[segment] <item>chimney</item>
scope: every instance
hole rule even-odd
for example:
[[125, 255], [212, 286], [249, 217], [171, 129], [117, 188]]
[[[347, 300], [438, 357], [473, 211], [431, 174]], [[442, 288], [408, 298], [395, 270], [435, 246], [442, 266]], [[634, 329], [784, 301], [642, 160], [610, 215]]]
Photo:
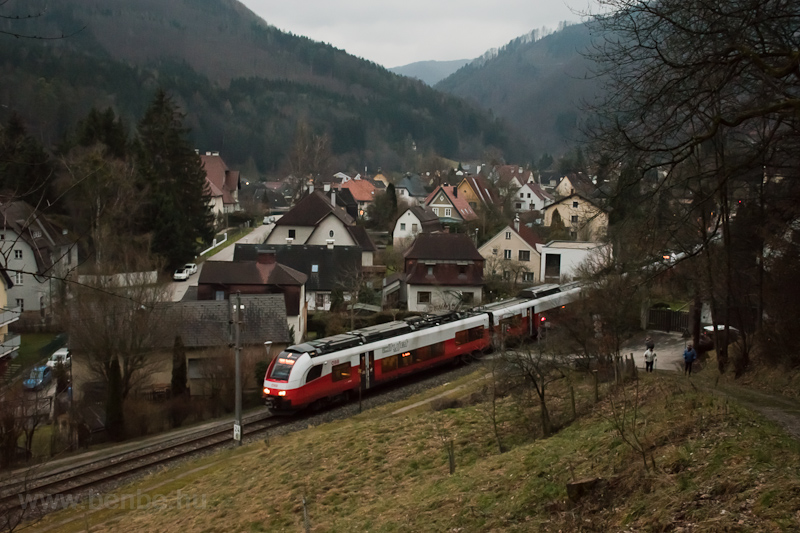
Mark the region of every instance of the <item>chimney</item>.
[[453, 193], [454, 197], [457, 197], [457, 186], [454, 186], [453, 189]]
[[294, 239], [295, 238], [289, 237], [288, 236], [285, 240], [287, 245], [291, 245], [293, 243]]
[[314, 192], [314, 186], [313, 182], [309, 182], [308, 187], [308, 193], [311, 194]]
[[333, 189], [331, 191], [331, 201], [332, 207], [336, 208], [336, 191], [337, 190]]
[[219, 156], [219, 152], [217, 151], [213, 151], [211, 155], [217, 157]]
[[519, 233], [520, 227], [520, 222], [519, 215], [516, 215], [513, 223], [515, 231]]
[[327, 249], [333, 249], [335, 244], [335, 240], [333, 239], [327, 239], [326, 242]]
[[212, 155], [210, 151], [207, 151], [205, 154], [206, 156], [210, 156]]
[[323, 190], [326, 192], [330, 191], [331, 188], [330, 183], [327, 182], [323, 184]]
[[275, 252], [271, 250], [259, 250], [257, 254], [257, 264], [276, 264]]

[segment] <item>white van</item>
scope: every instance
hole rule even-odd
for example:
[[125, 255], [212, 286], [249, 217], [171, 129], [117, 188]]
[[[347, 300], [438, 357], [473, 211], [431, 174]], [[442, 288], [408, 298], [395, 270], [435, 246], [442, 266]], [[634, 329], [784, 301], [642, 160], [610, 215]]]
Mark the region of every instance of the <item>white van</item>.
[[49, 359], [46, 364], [47, 367], [54, 368], [60, 361], [65, 367], [69, 367], [71, 364], [71, 358], [70, 353], [68, 348], [64, 347], [59, 349], [51, 355]]

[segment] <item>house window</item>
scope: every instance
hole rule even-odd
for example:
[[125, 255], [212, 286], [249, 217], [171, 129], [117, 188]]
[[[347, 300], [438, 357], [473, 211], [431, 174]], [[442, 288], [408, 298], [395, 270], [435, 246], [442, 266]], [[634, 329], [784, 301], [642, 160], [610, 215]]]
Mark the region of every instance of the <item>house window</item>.
[[515, 209], [519, 210], [522, 209], [522, 203], [517, 202], [515, 205]]
[[504, 271], [503, 274], [503, 279], [505, 280], [509, 280], [510, 278], [510, 271]]
[[324, 294], [318, 292], [315, 296], [315, 305], [316, 309], [323, 309], [325, 305], [325, 301]]
[[21, 260], [23, 257], [23, 252], [20, 250], [14, 250], [14, 259]]
[[0, 240], [5, 240], [5, 234], [0, 234]]
[[578, 206], [578, 202], [576, 201], [574, 201], [572, 206], [573, 208], [577, 208]]
[[296, 236], [296, 230], [294, 229], [289, 229], [288, 232], [288, 237], [294, 239]]
[[498, 255], [498, 250], [497, 248], [493, 248], [492, 250], [492, 254], [494, 255]]
[[511, 232], [509, 231], [508, 230], [505, 234], [505, 238], [506, 240], [510, 240], [511, 238]]
[[576, 239], [577, 237], [577, 232], [573, 231], [571, 231], [570, 234], [571, 239]]
[[573, 215], [572, 217], [571, 215], [571, 222], [574, 223], [578, 223], [578, 217], [577, 215]]
[[530, 251], [526, 250], [520, 250], [519, 253], [519, 261], [530, 261]]
[[23, 273], [21, 272], [16, 272], [15, 275], [14, 284], [17, 285], [23, 285], [24, 280]]
[[450, 217], [451, 215], [451, 209], [449, 208], [445, 208], [445, 215], [446, 217]]
[[561, 258], [560, 254], [545, 254], [545, 278], [550, 278], [559, 279], [561, 274], [560, 275], [560, 270]]
[[474, 299], [474, 294], [470, 292], [466, 292], [461, 294], [461, 302], [465, 304], [469, 304], [473, 303]]
[[465, 265], [460, 265], [458, 266], [459, 274], [461, 275], [465, 275], [467, 272], [467, 266]]
[[510, 249], [506, 249], [505, 251], [504, 249], [504, 259], [509, 260], [510, 260], [512, 256], [512, 252]]
[[16, 307], [20, 307], [20, 311], [24, 311], [24, 299], [16, 299]]
[[412, 224], [412, 233], [414, 233], [418, 232], [418, 225], [416, 224]]
[[520, 197], [521, 199], [524, 198], [524, 193], [520, 193]]
[[215, 300], [220, 301], [225, 300], [225, 292], [223, 291], [218, 291], [215, 291]]
[[426, 291], [424, 292], [418, 292], [417, 297], [417, 303], [423, 303], [425, 304], [430, 303], [431, 299], [431, 292]]
[[406, 229], [406, 225], [405, 223], [401, 223], [400, 225], [400, 229], [401, 231], [405, 231]]
[[433, 275], [434, 271], [434, 267], [432, 266], [428, 266], [427, 269], [427, 275]]
[[317, 264], [312, 264], [311, 272], [314, 273], [318, 273], [319, 271], [319, 265]]
[[329, 237], [332, 238], [334, 237], [334, 230], [330, 230], [329, 233]]
[[439, 214], [439, 208], [433, 208], [433, 211], [436, 216], [440, 215]]
[[531, 198], [531, 194], [529, 193], [527, 193], [527, 198], [529, 199]]
[[526, 282], [533, 282], [535, 281], [533, 272], [524, 272], [523, 275], [523, 281]]

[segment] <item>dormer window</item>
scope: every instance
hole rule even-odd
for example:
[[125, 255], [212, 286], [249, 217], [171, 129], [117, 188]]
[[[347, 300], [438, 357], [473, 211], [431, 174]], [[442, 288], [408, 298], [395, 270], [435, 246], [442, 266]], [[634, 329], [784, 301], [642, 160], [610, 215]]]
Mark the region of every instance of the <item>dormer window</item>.
[[434, 267], [432, 266], [428, 266], [427, 269], [427, 274], [429, 275], [433, 275]]

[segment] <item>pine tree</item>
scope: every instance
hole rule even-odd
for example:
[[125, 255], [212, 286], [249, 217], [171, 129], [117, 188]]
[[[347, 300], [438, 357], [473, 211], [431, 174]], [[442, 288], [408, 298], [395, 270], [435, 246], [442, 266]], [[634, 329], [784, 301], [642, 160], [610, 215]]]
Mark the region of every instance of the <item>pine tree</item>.
[[149, 190], [150, 196], [146, 230], [152, 233], [152, 252], [165, 258], [169, 267], [174, 267], [193, 257], [200, 246], [213, 237], [213, 217], [210, 210], [204, 170], [200, 158], [187, 141], [188, 130], [182, 124], [184, 116], [163, 89], [159, 89], [151, 105], [138, 127], [139, 136], [136, 151], [139, 175], [143, 185]]
[[184, 345], [180, 336], [176, 336], [173, 348], [173, 366], [171, 384], [171, 392], [173, 397], [181, 396], [186, 393], [187, 389], [186, 383], [187, 379], [187, 370]]

